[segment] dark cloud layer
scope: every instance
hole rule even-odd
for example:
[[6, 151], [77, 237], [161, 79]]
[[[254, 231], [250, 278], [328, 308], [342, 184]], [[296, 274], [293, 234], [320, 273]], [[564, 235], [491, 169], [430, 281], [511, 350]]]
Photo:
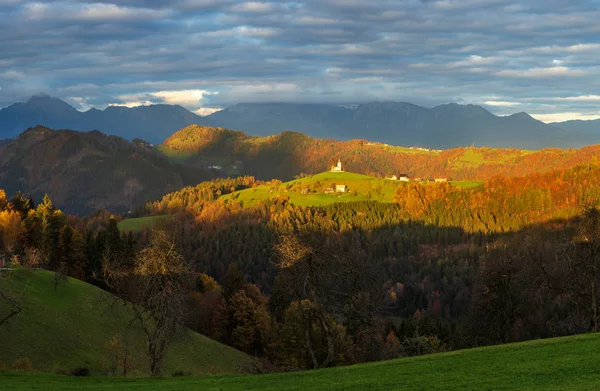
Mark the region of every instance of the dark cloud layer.
[[118, 104], [174, 103], [202, 112], [241, 101], [298, 101], [352, 103], [374, 100], [405, 100], [426, 105], [452, 101], [484, 104], [500, 114], [525, 110], [545, 120], [600, 117], [600, 6], [597, 0], [535, 0], [516, 2], [504, 0], [321, 0], [254, 2], [219, 0], [28, 1], [0, 0], [0, 107], [42, 91], [63, 98], [82, 109]]

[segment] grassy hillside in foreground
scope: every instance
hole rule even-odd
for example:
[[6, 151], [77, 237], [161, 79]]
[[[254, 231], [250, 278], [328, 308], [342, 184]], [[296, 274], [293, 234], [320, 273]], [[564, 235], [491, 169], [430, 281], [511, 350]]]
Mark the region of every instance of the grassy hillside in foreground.
[[588, 334], [578, 336], [534, 341], [451, 352], [447, 353], [344, 367], [297, 373], [261, 375], [149, 379], [149, 378], [125, 380], [114, 378], [76, 378], [39, 374], [0, 373], [0, 381], [7, 390], [39, 387], [51, 389], [108, 389], [121, 390], [138, 389], [183, 390], [193, 389], [212, 390], [375, 390], [562, 390], [597, 390], [600, 383], [600, 371], [597, 352], [600, 348], [600, 334]]
[[[395, 191], [398, 186], [404, 186], [405, 182], [395, 181], [349, 172], [325, 172], [276, 185], [261, 185], [222, 196], [221, 198], [227, 200], [235, 200], [248, 206], [264, 200], [281, 196], [290, 197], [290, 202], [297, 205], [318, 206], [341, 202], [371, 201], [384, 202], [393, 202]], [[482, 182], [467, 181], [463, 182], [451, 182], [457, 186], [468, 187], [478, 186]], [[345, 193], [325, 193], [326, 189], [335, 189], [337, 184], [347, 186]]]
[[[8, 287], [14, 292], [21, 292], [24, 285], [29, 280], [22, 312], [8, 324], [0, 326], [0, 361], [9, 367], [15, 359], [28, 358], [36, 369], [44, 372], [69, 371], [76, 367], [88, 367], [93, 375], [101, 374], [108, 360], [107, 342], [117, 334], [130, 337], [133, 352], [132, 358], [137, 374], [146, 376], [148, 368], [145, 352], [145, 341], [139, 329], [133, 327], [127, 333], [127, 326], [133, 317], [129, 310], [108, 293], [94, 286], [72, 278], [54, 290], [53, 283], [54, 274], [48, 271], [38, 270], [30, 272], [19, 268], [10, 281], [0, 280], [0, 284]], [[174, 371], [203, 374], [212, 373], [235, 373], [238, 365], [246, 363], [251, 359], [243, 353], [193, 332], [186, 332], [174, 345], [167, 357], [164, 374], [170, 374]], [[0, 314], [6, 312], [0, 303]]]

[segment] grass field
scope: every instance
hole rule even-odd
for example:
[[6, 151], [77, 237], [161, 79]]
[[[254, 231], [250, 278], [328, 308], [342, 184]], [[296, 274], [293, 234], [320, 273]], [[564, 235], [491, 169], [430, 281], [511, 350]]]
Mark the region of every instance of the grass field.
[[[368, 201], [387, 202], [393, 202], [395, 191], [399, 186], [405, 186], [406, 182], [388, 180], [350, 172], [325, 172], [277, 185], [262, 185], [228, 194], [220, 198], [227, 200], [236, 200], [247, 206], [272, 198], [280, 196], [287, 196], [293, 204], [308, 206], [319, 206], [342, 202]], [[482, 181], [455, 181], [450, 184], [465, 188], [470, 188], [482, 185]], [[324, 194], [325, 189], [330, 188], [335, 189], [335, 185], [347, 185], [347, 190], [343, 193]]]
[[524, 156], [537, 152], [538, 151], [511, 149], [513, 150], [491, 149], [480, 149], [468, 148], [457, 158], [451, 163], [452, 168], [456, 169], [471, 168], [476, 168], [484, 164], [514, 164]]
[[534, 341], [459, 351], [419, 357], [313, 371], [282, 374], [256, 375], [237, 375], [179, 378], [148, 379], [144, 378], [127, 380], [103, 377], [77, 378], [39, 374], [0, 373], [0, 382], [6, 390], [35, 388], [39, 389], [128, 390], [188, 390], [192, 389], [205, 390], [515, 390], [597, 390], [600, 386], [600, 370], [598, 356], [600, 349], [600, 334], [588, 334], [579, 336]]
[[158, 222], [171, 218], [173, 216], [167, 215], [160, 215], [158, 216], [150, 216], [137, 218], [133, 218], [125, 219], [118, 223], [118, 227], [120, 231], [125, 232], [137, 232], [145, 228], [151, 227], [153, 225]]
[[400, 146], [395, 146], [383, 144], [376, 144], [372, 144], [372, 145], [380, 147], [387, 151], [394, 153], [414, 154], [427, 155], [438, 155], [440, 151], [425, 149], [412, 148]]
[[483, 184], [485, 182], [481, 181], [453, 181], [452, 180], [451, 185], [460, 187], [465, 188], [472, 188], [477, 187]]
[[[290, 202], [299, 205], [316, 206], [342, 202], [364, 201], [369, 200], [383, 202], [392, 202], [396, 188], [404, 184], [401, 182], [388, 180], [350, 172], [326, 172], [276, 185], [261, 185], [257, 187], [243, 190], [223, 196], [222, 199], [234, 199], [248, 206], [261, 201], [279, 196], [290, 196]], [[347, 190], [343, 193], [324, 194], [325, 189], [330, 188], [335, 189], [335, 185], [347, 185]]]
[[195, 156], [195, 152], [186, 151], [178, 150], [171, 148], [163, 144], [156, 147], [155, 149], [162, 154], [168, 158], [172, 161], [177, 163], [181, 163], [190, 157]]
[[[72, 278], [54, 290], [52, 272], [41, 270], [29, 271], [17, 268], [10, 280], [2, 279], [0, 283], [14, 292], [21, 292], [23, 286], [27, 286], [22, 312], [0, 328], [0, 361], [9, 368], [14, 360], [26, 358], [32, 362], [32, 367], [42, 372], [70, 371], [76, 367], [88, 367], [93, 375], [103, 374], [110, 353], [106, 343], [117, 334], [129, 339], [132, 353], [130, 358], [138, 375], [147, 375], [149, 371], [145, 354], [145, 341], [140, 330], [134, 326], [127, 328], [134, 315], [110, 294], [94, 286]], [[203, 374], [211, 372], [222, 373], [234, 373], [239, 365], [246, 363], [251, 359], [243, 353], [193, 332], [185, 332], [173, 346], [165, 362], [165, 373], [170, 374], [174, 371]], [[6, 313], [6, 308], [0, 304], [0, 314]], [[0, 390], [5, 381], [0, 378]]]

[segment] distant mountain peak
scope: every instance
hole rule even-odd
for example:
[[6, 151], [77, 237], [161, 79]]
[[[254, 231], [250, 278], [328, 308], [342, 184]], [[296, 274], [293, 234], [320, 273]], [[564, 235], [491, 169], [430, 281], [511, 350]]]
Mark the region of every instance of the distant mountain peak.
[[26, 105], [31, 108], [37, 109], [46, 112], [51, 112], [55, 114], [78, 113], [78, 111], [73, 107], [59, 98], [53, 97], [47, 94], [36, 94], [29, 98], [25, 104]]
[[525, 112], [519, 112], [513, 114], [509, 116], [513, 118], [526, 119], [530, 119], [535, 120], [532, 116]]

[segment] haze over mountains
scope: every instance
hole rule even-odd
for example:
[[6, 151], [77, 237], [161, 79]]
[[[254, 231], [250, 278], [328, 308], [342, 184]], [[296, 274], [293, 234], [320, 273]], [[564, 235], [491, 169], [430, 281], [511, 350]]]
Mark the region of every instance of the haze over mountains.
[[600, 135], [600, 118], [595, 120], [572, 120], [559, 123], [554, 123], [552, 124], [568, 131], [591, 134]]
[[262, 103], [243, 103], [234, 105], [205, 117], [199, 116], [180, 106], [172, 105], [153, 105], [130, 108], [111, 106], [104, 110], [92, 109], [82, 113], [60, 99], [42, 95], [30, 98], [27, 102], [17, 103], [0, 110], [0, 139], [13, 138], [29, 127], [41, 125], [57, 129], [63, 128], [84, 131], [97, 130], [131, 140], [137, 137], [156, 144], [161, 143], [175, 131], [191, 124], [222, 127], [241, 130], [250, 135], [273, 135], [285, 130], [301, 132], [313, 137], [346, 140], [358, 138], [397, 145], [418, 146], [433, 148], [449, 148], [474, 144], [480, 146], [537, 149], [548, 147], [579, 147], [600, 142], [600, 121], [571, 121], [564, 123], [546, 124], [533, 118], [524, 112], [503, 117], [494, 115], [482, 107], [474, 105], [445, 104], [430, 109], [404, 102], [373, 102], [346, 107], [329, 104]]

